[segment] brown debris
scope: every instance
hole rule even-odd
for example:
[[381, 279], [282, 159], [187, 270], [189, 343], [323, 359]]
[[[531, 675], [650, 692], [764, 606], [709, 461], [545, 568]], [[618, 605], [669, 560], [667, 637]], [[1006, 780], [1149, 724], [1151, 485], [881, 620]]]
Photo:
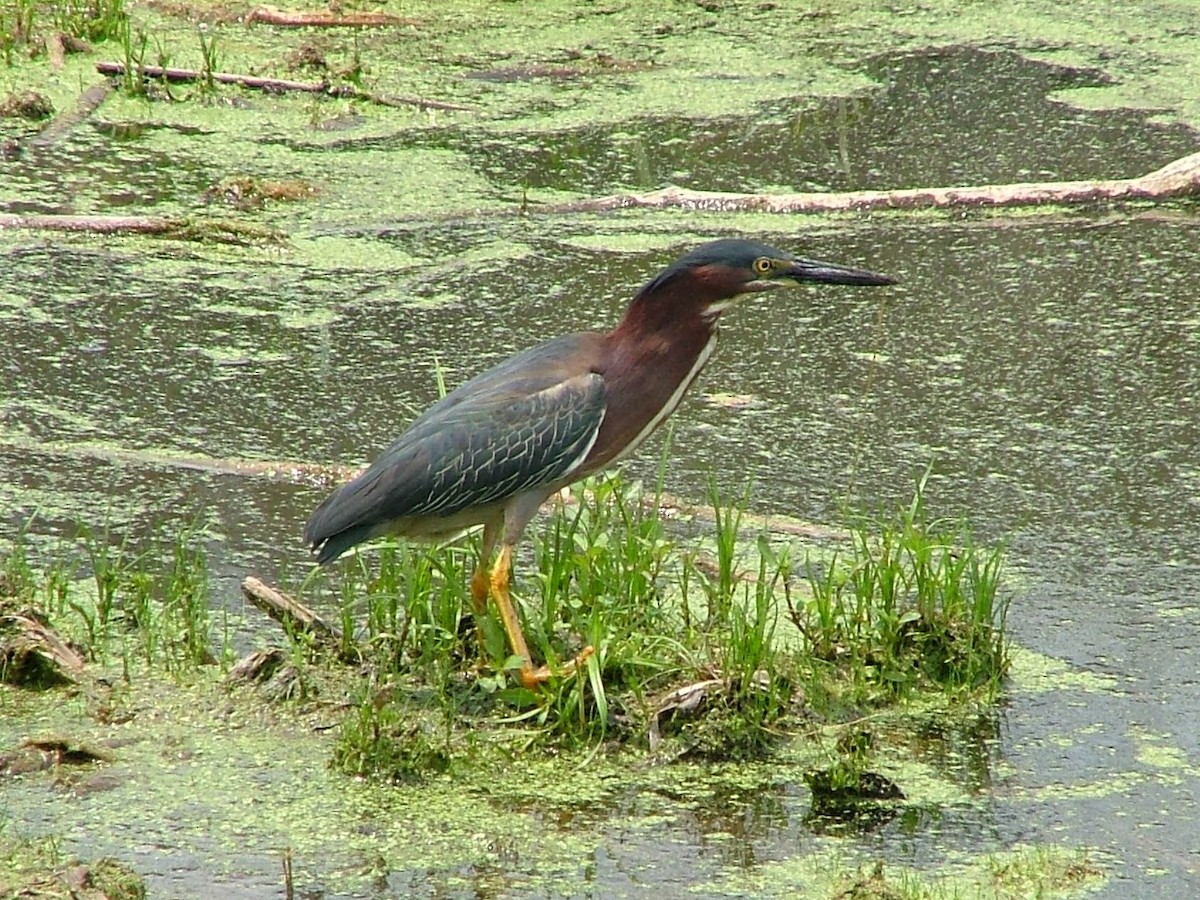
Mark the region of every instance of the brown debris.
[[247, 176], [226, 179], [210, 188], [202, 195], [205, 201], [221, 200], [241, 209], [261, 208], [269, 201], [297, 201], [313, 197], [319, 192], [312, 184], [299, 180], [282, 181], [262, 180]]
[[309, 635], [317, 645], [348, 662], [358, 662], [358, 655], [351, 650], [346, 650], [340, 630], [324, 621], [318, 614], [287, 595], [271, 587], [259, 579], [252, 576], [246, 578], [242, 584], [243, 595], [253, 605], [281, 624], [289, 633]]
[[27, 90], [17, 93], [11, 93], [0, 102], [0, 117], [7, 118], [21, 118], [31, 121], [39, 121], [51, 118], [54, 114], [54, 107], [50, 100], [44, 95], [31, 90]]
[[287, 56], [286, 60], [288, 68], [293, 70], [304, 69], [323, 72], [329, 69], [328, 63], [320, 49], [312, 44], [305, 44]]
[[85, 746], [65, 738], [47, 738], [26, 740], [11, 751], [0, 754], [0, 775], [17, 775], [69, 766], [78, 766], [101, 762], [112, 762], [112, 757], [107, 752]]
[[272, 647], [253, 652], [244, 657], [230, 670], [227, 678], [231, 681], [241, 681], [253, 683], [266, 681], [287, 661], [287, 654], [282, 648]]
[[229, 673], [228, 680], [232, 682], [241, 682], [260, 685], [260, 695], [272, 703], [298, 699], [314, 693], [312, 687], [307, 683], [298, 667], [291, 660], [288, 653], [280, 647], [271, 647], [251, 653], [238, 662]]
[[77, 683], [84, 667], [84, 659], [55, 633], [48, 620], [34, 610], [26, 608], [18, 612], [0, 616], [0, 682], [26, 686], [45, 686]]
[[76, 864], [56, 874], [44, 893], [21, 893], [21, 897], [69, 897], [73, 900], [144, 900], [146, 893], [145, 881], [129, 866], [115, 859], [106, 857], [87, 864]]
[[657, 752], [661, 741], [660, 725], [676, 717], [685, 718], [696, 714], [701, 711], [712, 694], [724, 690], [725, 682], [720, 679], [709, 679], [682, 686], [669, 692], [657, 702], [655, 711], [650, 719], [648, 733], [649, 748], [652, 753]]
[[61, 70], [65, 64], [65, 59], [68, 54], [90, 52], [92, 47], [85, 41], [79, 38], [60, 31], [54, 33], [47, 37], [45, 42], [47, 55], [52, 67], [57, 70]]

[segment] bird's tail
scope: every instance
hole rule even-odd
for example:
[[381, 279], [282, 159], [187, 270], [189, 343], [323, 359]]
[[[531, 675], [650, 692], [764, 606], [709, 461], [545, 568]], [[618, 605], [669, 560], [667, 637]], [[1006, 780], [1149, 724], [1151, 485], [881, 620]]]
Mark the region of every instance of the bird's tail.
[[317, 563], [325, 566], [335, 560], [348, 550], [372, 537], [371, 529], [366, 526], [356, 526], [335, 534], [316, 540], [310, 538], [306, 530], [306, 538], [310, 543], [315, 554]]

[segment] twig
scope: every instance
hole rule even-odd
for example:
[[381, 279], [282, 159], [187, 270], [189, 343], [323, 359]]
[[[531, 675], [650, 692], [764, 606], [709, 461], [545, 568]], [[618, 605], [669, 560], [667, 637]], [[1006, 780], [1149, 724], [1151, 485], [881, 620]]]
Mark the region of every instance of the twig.
[[[138, 71], [143, 78], [165, 80], [171, 83], [191, 83], [201, 80], [207, 80], [270, 92], [298, 92], [322, 94], [331, 97], [353, 99], [391, 107], [414, 105], [423, 108], [457, 111], [472, 111], [471, 107], [447, 102], [409, 96], [390, 96], [378, 95], [347, 85], [336, 85], [327, 80], [312, 82], [305, 82], [232, 73], [215, 72], [211, 73], [188, 69], [153, 66], [139, 66]], [[122, 62], [101, 61], [96, 64], [97, 71], [102, 74], [119, 77], [125, 75], [126, 67]]]
[[242, 591], [247, 600], [280, 624], [291, 634], [308, 634], [319, 645], [348, 661], [357, 661], [358, 657], [353, 653], [346, 654], [341, 631], [324, 621], [319, 615], [292, 598], [251, 576], [242, 582]]
[[294, 900], [294, 889], [293, 866], [292, 850], [290, 846], [282, 852], [282, 865], [284, 885], [284, 896], [285, 900]]
[[312, 11], [286, 11], [270, 6], [264, 6], [252, 10], [245, 19], [246, 24], [260, 23], [283, 27], [368, 27], [391, 26], [416, 26], [422, 24], [417, 20], [382, 12], [349, 11], [338, 13], [326, 10]]
[[1200, 153], [1194, 153], [1139, 177], [1128, 179], [1014, 184], [831, 193], [756, 194], [691, 190], [672, 186], [648, 193], [615, 195], [538, 207], [535, 211], [547, 213], [601, 212], [633, 208], [672, 208], [724, 212], [803, 213], [963, 207], [1004, 207], [1052, 204], [1083, 204], [1107, 201], [1162, 200], [1200, 195]]

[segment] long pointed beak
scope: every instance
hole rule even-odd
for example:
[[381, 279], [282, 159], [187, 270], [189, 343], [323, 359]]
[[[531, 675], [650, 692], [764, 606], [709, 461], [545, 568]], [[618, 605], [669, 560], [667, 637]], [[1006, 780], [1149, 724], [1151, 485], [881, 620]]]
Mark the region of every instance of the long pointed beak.
[[793, 258], [788, 269], [778, 273], [776, 277], [790, 278], [799, 283], [811, 282], [846, 285], [871, 286], [884, 286], [898, 283], [898, 279], [866, 270], [818, 261], [799, 258]]

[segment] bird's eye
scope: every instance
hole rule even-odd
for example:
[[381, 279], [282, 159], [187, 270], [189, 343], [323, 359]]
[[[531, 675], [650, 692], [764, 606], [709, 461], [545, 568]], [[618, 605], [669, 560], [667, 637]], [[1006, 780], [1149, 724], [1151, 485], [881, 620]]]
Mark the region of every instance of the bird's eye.
[[765, 274], [770, 272], [774, 266], [771, 259], [764, 257], [760, 257], [754, 261], [753, 266], [754, 271], [760, 274]]

